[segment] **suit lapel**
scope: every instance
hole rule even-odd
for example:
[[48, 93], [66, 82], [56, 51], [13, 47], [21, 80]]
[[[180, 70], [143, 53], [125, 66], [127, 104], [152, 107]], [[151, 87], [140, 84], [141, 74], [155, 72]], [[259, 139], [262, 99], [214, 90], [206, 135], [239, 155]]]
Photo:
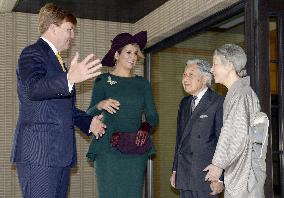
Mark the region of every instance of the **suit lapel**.
[[211, 91], [209, 88], [199, 102], [195, 109], [192, 113], [191, 118], [193, 120], [197, 119], [201, 112], [203, 112], [207, 110], [210, 105], [212, 101]]
[[190, 98], [191, 99], [189, 99], [187, 104], [185, 108], [186, 108], [185, 111], [184, 119], [185, 117], [186, 121], [187, 124], [191, 116], [191, 103], [193, 99], [192, 95]]
[[192, 96], [189, 96], [186, 101], [180, 108], [181, 112], [180, 123], [180, 130], [183, 132], [188, 122], [190, 117], [191, 117], [191, 114], [190, 105], [193, 98]]
[[63, 71], [59, 61], [58, 60], [55, 55], [53, 51], [51, 49], [48, 54], [52, 63], [52, 65], [56, 66], [56, 68], [62, 71]]
[[[46, 51], [48, 55], [47, 62], [51, 62], [51, 65], [50, 66], [59, 71], [64, 72], [62, 69], [62, 68], [59, 61], [58, 60], [56, 56], [49, 45], [42, 39], [41, 38], [37, 40], [38, 44], [42, 46], [43, 50], [45, 50]], [[65, 65], [64, 66], [66, 69]]]
[[[192, 126], [194, 122], [196, 122], [199, 117], [201, 114], [201, 113], [206, 111], [210, 106], [213, 100], [212, 99], [212, 90], [208, 88], [208, 89], [199, 102], [195, 109], [192, 113], [190, 113], [191, 111], [189, 110], [189, 114], [185, 114], [189, 116], [187, 120], [187, 122], [184, 128], [183, 133], [181, 140], [181, 144], [180, 144], [181, 146], [183, 141], [191, 132]], [[190, 104], [192, 99], [194, 98], [192, 96], [189, 104]], [[190, 110], [190, 105], [189, 106], [188, 110], [189, 108]]]

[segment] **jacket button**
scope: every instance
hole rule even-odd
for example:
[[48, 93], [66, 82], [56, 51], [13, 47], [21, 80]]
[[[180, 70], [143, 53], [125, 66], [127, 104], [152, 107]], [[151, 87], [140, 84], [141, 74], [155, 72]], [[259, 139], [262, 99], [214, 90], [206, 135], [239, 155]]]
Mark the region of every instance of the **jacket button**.
[[200, 139], [202, 137], [199, 135], [196, 137]]

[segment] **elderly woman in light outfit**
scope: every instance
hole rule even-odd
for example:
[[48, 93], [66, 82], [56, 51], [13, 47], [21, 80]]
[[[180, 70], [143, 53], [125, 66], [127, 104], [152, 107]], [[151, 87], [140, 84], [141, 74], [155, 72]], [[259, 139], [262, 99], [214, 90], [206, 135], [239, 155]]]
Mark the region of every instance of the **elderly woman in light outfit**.
[[253, 124], [254, 118], [260, 110], [259, 102], [258, 98], [250, 85], [250, 78], [246, 74], [245, 66], [247, 60], [246, 55], [242, 48], [233, 44], [226, 44], [214, 51], [213, 58], [213, 66], [211, 71], [213, 74], [216, 82], [224, 85], [229, 89], [225, 99], [224, 104], [223, 126], [221, 132], [213, 159], [211, 164], [203, 170], [208, 172], [204, 180], [211, 181], [218, 180], [223, 170], [224, 170], [225, 198], [260, 198], [264, 197], [263, 187], [265, 180], [265, 170], [254, 169], [253, 154], [249, 134], [250, 126]]

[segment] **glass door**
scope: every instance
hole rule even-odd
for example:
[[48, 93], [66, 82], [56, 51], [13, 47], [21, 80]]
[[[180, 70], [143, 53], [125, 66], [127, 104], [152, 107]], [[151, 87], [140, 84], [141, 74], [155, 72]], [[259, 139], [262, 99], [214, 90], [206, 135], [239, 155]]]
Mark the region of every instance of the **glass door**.
[[283, 61], [284, 55], [284, 44], [283, 39], [284, 35], [283, 31], [284, 21], [284, 16], [280, 13], [276, 16], [274, 12], [273, 16], [269, 16], [269, 41], [270, 45], [269, 49], [270, 53], [269, 58], [270, 73], [271, 101], [271, 118], [272, 140], [272, 150], [273, 172], [273, 187], [274, 197], [277, 198], [284, 197], [284, 133], [284, 98], [283, 94], [284, 88], [284, 65]]

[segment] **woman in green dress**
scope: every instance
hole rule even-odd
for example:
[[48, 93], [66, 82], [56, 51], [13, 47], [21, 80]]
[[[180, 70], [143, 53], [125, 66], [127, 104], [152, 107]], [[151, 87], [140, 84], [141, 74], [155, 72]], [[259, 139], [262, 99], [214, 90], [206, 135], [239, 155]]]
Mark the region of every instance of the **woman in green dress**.
[[141, 198], [147, 162], [148, 157], [154, 153], [154, 149], [148, 131], [158, 123], [158, 116], [153, 100], [150, 83], [142, 77], [133, 74], [133, 69], [138, 59], [144, 57], [141, 51], [147, 43], [147, 33], [143, 31], [133, 35], [126, 33], [122, 33], [117, 35], [112, 42], [111, 48], [101, 61], [104, 66], [115, 66], [112, 72], [102, 74], [95, 79], [92, 97], [88, 112], [92, 115], [96, 115], [103, 114], [104, 123], [107, 125], [106, 133], [99, 139], [93, 138], [88, 151], [87, 156], [91, 161], [95, 161], [94, 165], [96, 170], [97, 186], [100, 198]]

